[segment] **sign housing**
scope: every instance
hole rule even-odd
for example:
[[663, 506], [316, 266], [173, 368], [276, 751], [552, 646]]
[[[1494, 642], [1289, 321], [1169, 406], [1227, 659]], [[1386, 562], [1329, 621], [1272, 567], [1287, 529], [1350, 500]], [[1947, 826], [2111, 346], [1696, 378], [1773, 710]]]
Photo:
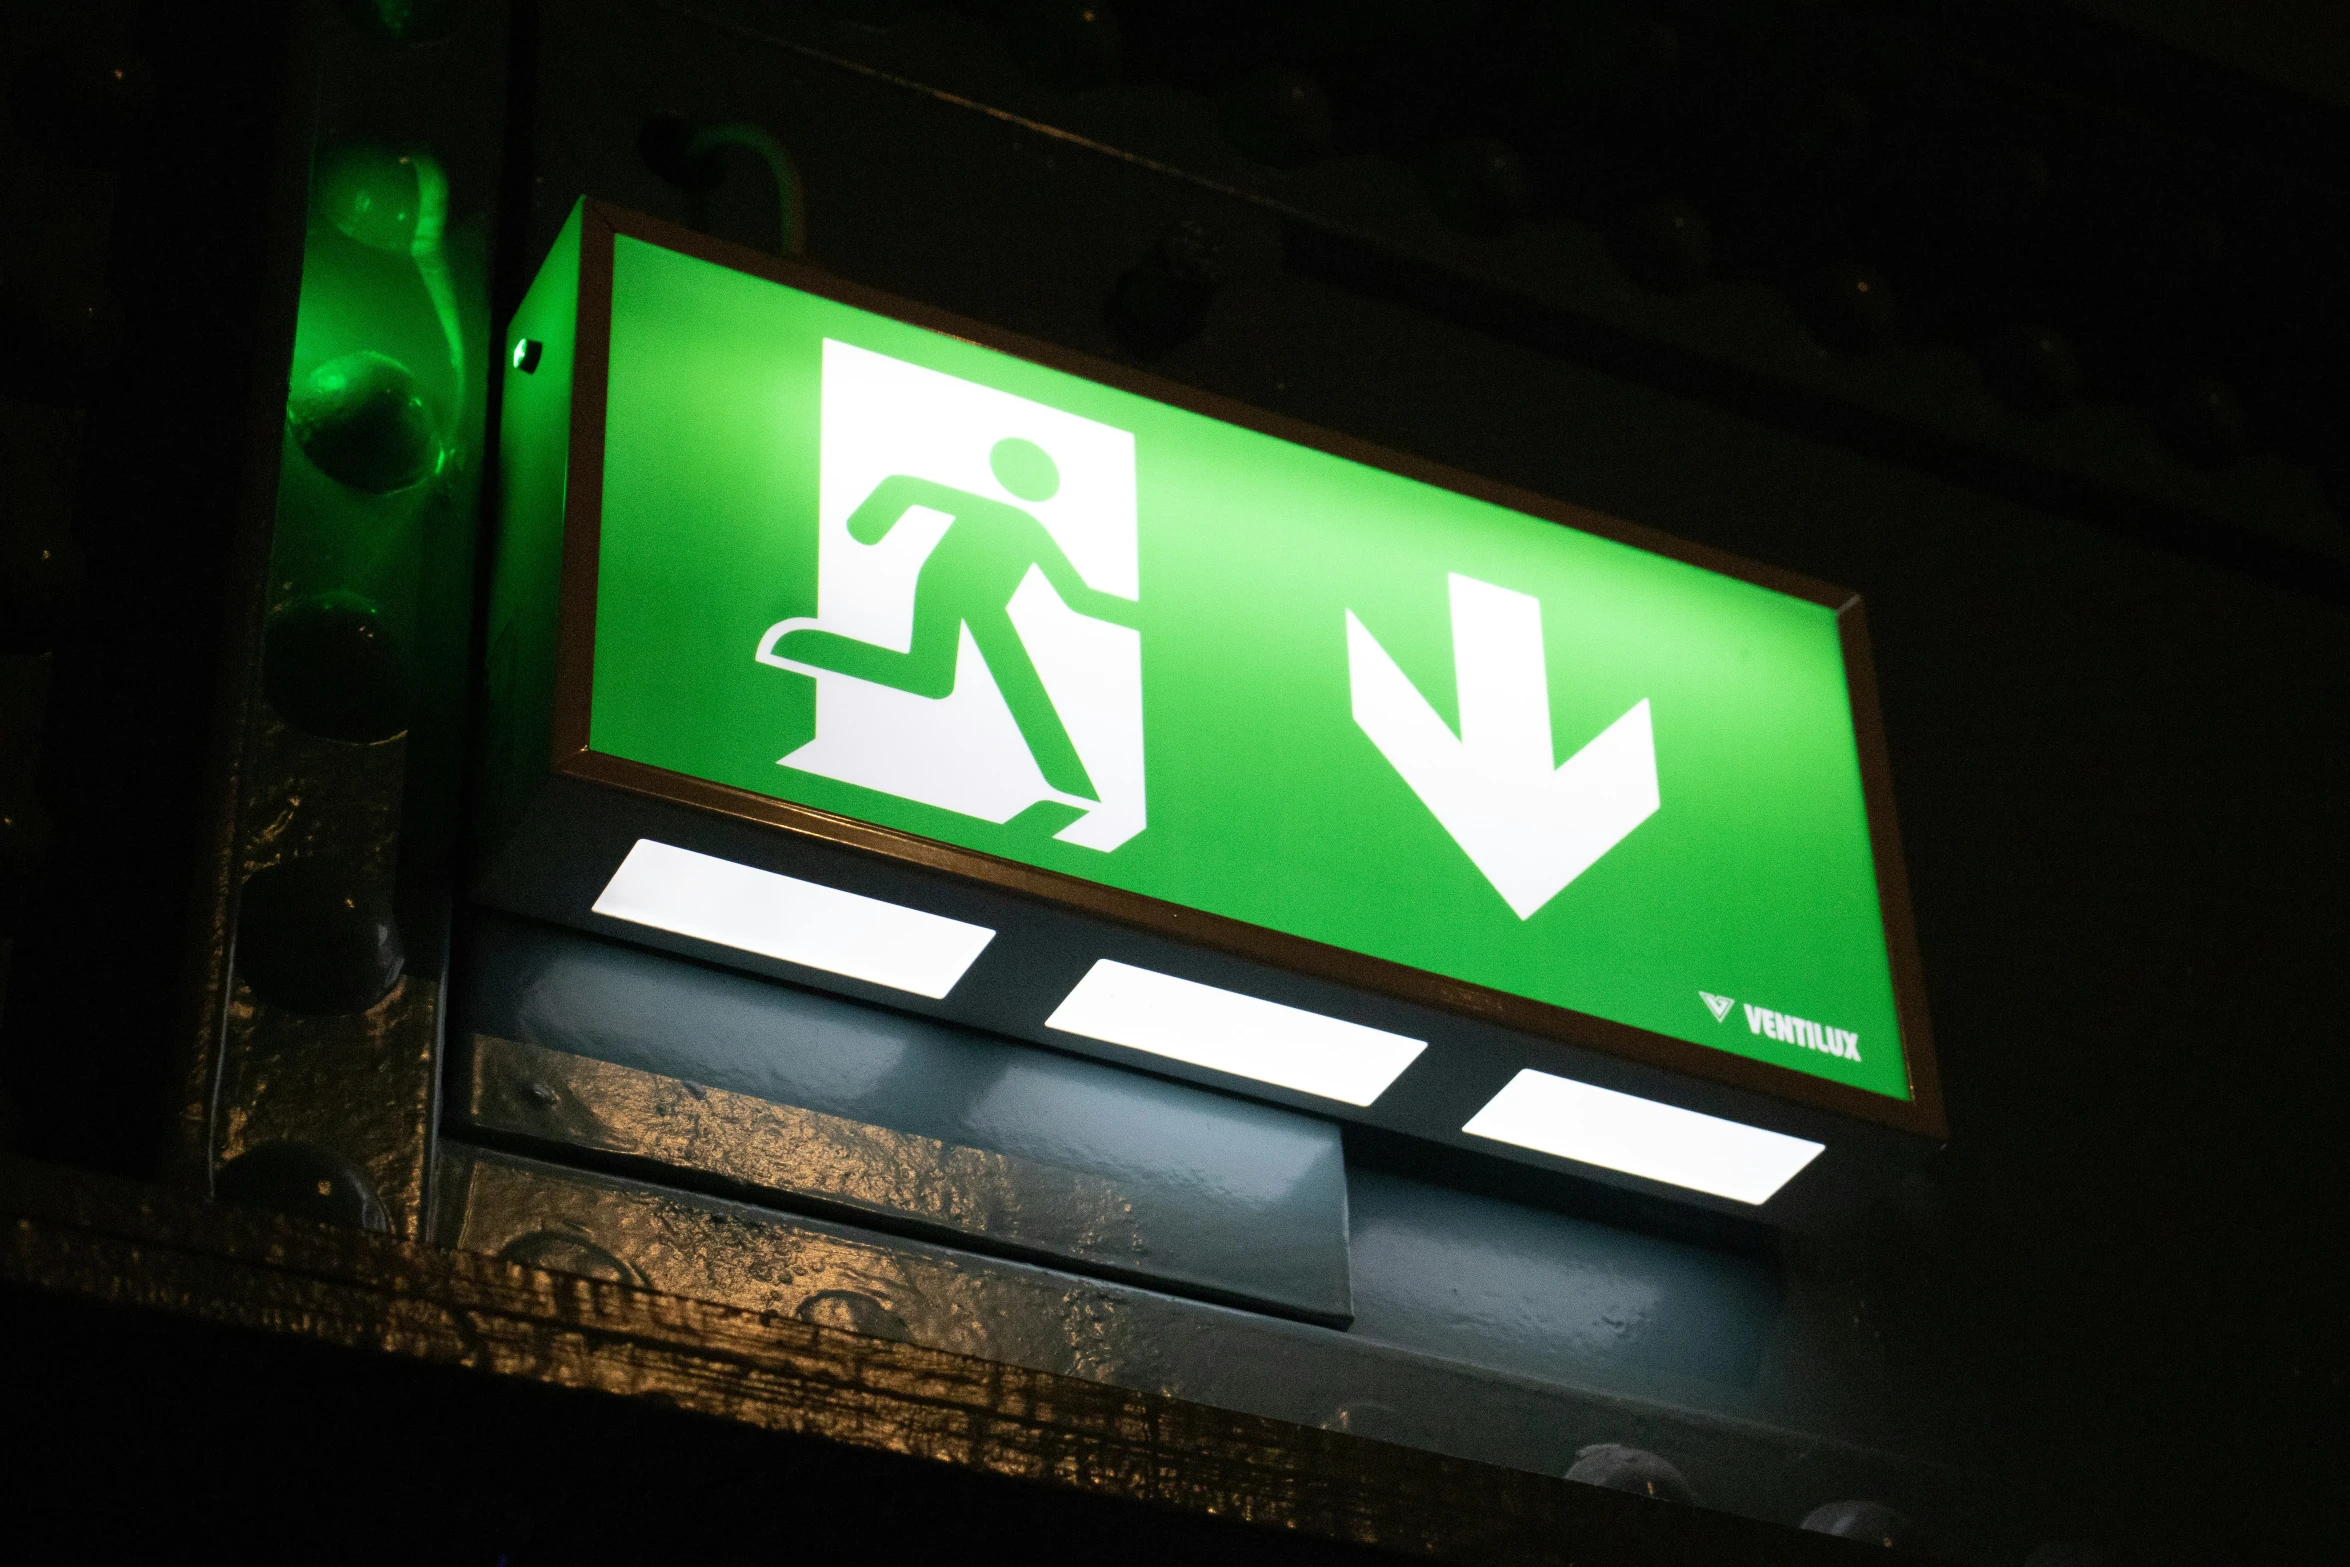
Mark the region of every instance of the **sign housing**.
[[[633, 215], [583, 204], [517, 314], [504, 413], [505, 526], [492, 620], [493, 842], [482, 895], [526, 912], [1492, 1153], [1555, 1164], [1550, 1155], [1465, 1129], [1528, 1070], [1840, 1148], [1878, 1130], [1938, 1141], [1943, 1131], [1859, 601], [1850, 594], [968, 322]], [[992, 932], [941, 986], [895, 988], [681, 916], [636, 917], [662, 851], [702, 856]], [[1394, 1038], [1416, 1044], [1383, 1080], [1336, 1092], [1063, 1026], [1103, 963], [1357, 1027], [1358, 1066]], [[1792, 1211], [1810, 1172], [1760, 1206]], [[1663, 1190], [1621, 1167], [1596, 1178]]]

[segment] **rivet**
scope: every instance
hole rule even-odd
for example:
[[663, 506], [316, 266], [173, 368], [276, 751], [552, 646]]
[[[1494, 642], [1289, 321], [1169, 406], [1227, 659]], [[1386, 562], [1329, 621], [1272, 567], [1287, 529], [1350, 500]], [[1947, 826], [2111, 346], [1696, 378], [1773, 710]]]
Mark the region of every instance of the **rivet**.
[[404, 969], [404, 952], [393, 911], [358, 866], [328, 860], [287, 862], [260, 870], [247, 879], [240, 899], [235, 958], [237, 971], [262, 1001], [306, 1015], [356, 1013], [372, 1007], [396, 986]]
[[215, 1176], [215, 1191], [222, 1200], [262, 1208], [318, 1222], [383, 1233], [391, 1229], [387, 1213], [368, 1180], [349, 1162], [318, 1145], [295, 1141], [273, 1141], [256, 1146], [223, 1165]]
[[1841, 262], [1818, 269], [1798, 291], [1797, 304], [1814, 336], [1826, 347], [1839, 352], [1858, 353], [1885, 347], [1895, 339], [1900, 321], [1894, 289], [1874, 269], [1856, 262]]
[[2042, 325], [2027, 323], [2013, 326], [1992, 339], [1985, 352], [1987, 380], [1997, 394], [2017, 412], [2034, 417], [2050, 415], [2070, 405], [2079, 396], [2080, 368], [2072, 343], [2064, 334]]
[[1420, 164], [1421, 181], [1433, 207], [1446, 224], [1464, 233], [1488, 236], [1505, 233], [1526, 219], [1533, 207], [1532, 185], [1520, 156], [1510, 145], [1490, 138], [1471, 138], [1444, 143], [1427, 154]]
[[589, 1239], [560, 1230], [548, 1229], [527, 1233], [509, 1242], [498, 1252], [502, 1261], [609, 1282], [644, 1287], [647, 1282], [643, 1274], [609, 1249]]
[[434, 418], [417, 377], [400, 361], [369, 349], [334, 358], [312, 370], [289, 394], [286, 422], [298, 446], [324, 474], [354, 489], [373, 494], [387, 494], [413, 486], [436, 472], [443, 454]]
[[435, 42], [453, 33], [469, 10], [460, 0], [342, 0], [341, 8], [358, 28], [384, 41], [412, 46]]
[[1360, 1398], [1340, 1405], [1320, 1421], [1323, 1429], [1400, 1445], [1426, 1448], [1433, 1445], [1432, 1437], [1422, 1423], [1381, 1399]]
[[429, 158], [374, 140], [361, 138], [333, 143], [318, 154], [312, 183], [313, 205], [319, 215], [344, 235], [372, 249], [406, 257], [413, 253], [420, 221], [426, 217]]
[[899, 1342], [910, 1341], [911, 1333], [908, 1324], [871, 1295], [861, 1291], [836, 1289], [819, 1292], [804, 1299], [794, 1311], [794, 1316], [802, 1322]]
[[1857, 1500], [1826, 1503], [1816, 1508], [1802, 1520], [1801, 1529], [1892, 1548], [1915, 1549], [1918, 1545], [1916, 1527], [1902, 1514], [1883, 1502]]
[[1184, 220], [1167, 230], [1138, 264], [1120, 277], [1108, 306], [1109, 319], [1130, 351], [1146, 357], [1166, 351], [1196, 334], [1223, 279], [1222, 246], [1213, 232], [1197, 220]]
[[1655, 1453], [1617, 1443], [1601, 1443], [1583, 1447], [1564, 1477], [1572, 1481], [1638, 1494], [1659, 1500], [1697, 1504], [1695, 1490], [1675, 1466]]
[[2250, 423], [2245, 405], [2232, 383], [2213, 377], [2198, 377], [2179, 385], [2158, 413], [2163, 436], [2176, 455], [2190, 463], [2209, 468], [2227, 467], [2245, 456], [2250, 446]]
[[1241, 77], [1223, 96], [1222, 121], [1226, 135], [1240, 150], [1262, 162], [1278, 167], [1292, 167], [1329, 153], [1336, 137], [1330, 103], [1316, 78], [1302, 72], [1278, 67], [1262, 67]]
[[1621, 265], [1638, 281], [1665, 290], [1686, 288], [1703, 278], [1712, 265], [1713, 245], [1711, 229], [1701, 212], [1679, 197], [1662, 197], [1637, 206], [1610, 228], [1611, 246]]
[[407, 657], [374, 604], [357, 594], [332, 592], [283, 607], [269, 621], [264, 638], [263, 689], [272, 706], [290, 725], [327, 738], [357, 743], [376, 743], [399, 735], [410, 726], [413, 674]]
[[1101, 86], [1116, 80], [1123, 65], [1123, 38], [1115, 12], [1101, 0], [1021, 0], [1010, 16], [1007, 32], [1012, 54], [1027, 71], [1048, 84], [1072, 90]]

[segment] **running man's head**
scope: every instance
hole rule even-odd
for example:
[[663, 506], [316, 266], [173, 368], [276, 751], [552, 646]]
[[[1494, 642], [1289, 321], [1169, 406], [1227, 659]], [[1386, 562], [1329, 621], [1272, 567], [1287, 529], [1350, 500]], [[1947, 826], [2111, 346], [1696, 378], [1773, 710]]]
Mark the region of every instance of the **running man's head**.
[[995, 477], [1008, 493], [1024, 501], [1039, 502], [1049, 500], [1059, 491], [1060, 477], [1056, 464], [1042, 448], [1022, 438], [1012, 437], [998, 442], [991, 451], [990, 464]]

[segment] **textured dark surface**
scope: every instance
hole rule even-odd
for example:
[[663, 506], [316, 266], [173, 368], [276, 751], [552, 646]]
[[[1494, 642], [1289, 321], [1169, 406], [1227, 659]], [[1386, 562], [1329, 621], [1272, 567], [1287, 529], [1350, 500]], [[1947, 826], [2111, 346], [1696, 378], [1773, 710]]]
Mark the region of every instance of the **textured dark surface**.
[[[1291, 1128], [1243, 1114], [1220, 1127], [1214, 1112], [1229, 1102], [1204, 1096], [1175, 1137], [1147, 1115], [1128, 1122], [1133, 1141], [1161, 1145], [1107, 1170], [945, 1140], [883, 1120], [879, 1124], [477, 1033], [451, 1117], [477, 1136], [521, 1142], [674, 1180], [845, 1215], [962, 1244], [1342, 1325], [1349, 1318], [1346, 1185], [1337, 1129], [1310, 1122]], [[1078, 1132], [1103, 1132], [1123, 1106], [1110, 1091], [1087, 1097], [1051, 1057], [1025, 1073], [1014, 1056], [973, 1099], [984, 1120], [1014, 1120], [1015, 1145], [1037, 1141], [1016, 1134], [1056, 1113]], [[1225, 1143], [1204, 1159], [1174, 1160], [1183, 1130]], [[986, 1116], [988, 1090], [1013, 1104], [1010, 1115]], [[935, 1059], [909, 1063], [909, 1077], [952, 1064]], [[1281, 1140], [1252, 1147], [1246, 1132], [1263, 1129]]]
[[[98, 1340], [86, 1366], [36, 1369], [12, 1353], [13, 1415], [35, 1403], [90, 1443], [89, 1395], [111, 1382], [139, 1401], [210, 1384], [218, 1407], [241, 1401], [229, 1430], [284, 1426], [240, 1455], [268, 1533], [329, 1503], [286, 1483], [319, 1462], [299, 1452], [336, 1390], [374, 1384], [358, 1406], [374, 1412], [333, 1442], [342, 1454], [403, 1450], [421, 1406], [449, 1416], [496, 1401], [478, 1388], [209, 1333], [191, 1340], [166, 1318], [381, 1353], [402, 1361], [608, 1395], [869, 1453], [927, 1461], [903, 1472], [886, 1508], [876, 1483], [861, 1507], [827, 1496], [835, 1527], [890, 1541], [944, 1470], [1036, 1483], [1064, 1497], [1153, 1504], [1165, 1522], [1134, 1512], [1122, 1553], [1143, 1561], [1181, 1559], [1211, 1542], [1181, 1532], [1218, 1518], [1320, 1542], [1479, 1562], [1841, 1562], [1846, 1545], [1797, 1531], [1403, 1449], [651, 1291], [203, 1204], [10, 1160], [0, 1167], [0, 1282], [9, 1317], [59, 1342]], [[624, 1462], [630, 1495], [597, 1496], [591, 1470], [525, 1499], [541, 1512], [593, 1505], [610, 1540], [669, 1519], [671, 1540], [739, 1523], [741, 1502], [720, 1486], [695, 1485], [708, 1499], [680, 1514], [652, 1482], [728, 1445], [707, 1430], [655, 1421], [668, 1452], [633, 1442], [591, 1462]], [[644, 1430], [643, 1416], [591, 1401], [573, 1406], [567, 1448], [594, 1451], [596, 1436]], [[391, 1516], [385, 1535], [452, 1526], [462, 1510]], [[968, 1551], [975, 1532], [949, 1512], [928, 1526]], [[1224, 1548], [1249, 1560], [1264, 1537], [1240, 1531]], [[131, 1533], [137, 1522], [102, 1518], [88, 1528]], [[535, 1462], [526, 1455], [492, 1479], [491, 1488]], [[509, 1424], [554, 1428], [553, 1410]], [[453, 1421], [459, 1451], [482, 1434]], [[802, 1450], [776, 1446], [770, 1461], [790, 1465]], [[264, 1391], [236, 1385], [240, 1361]], [[309, 1382], [308, 1411], [286, 1386]]]
[[[1380, 1322], [1346, 1333], [1107, 1280], [466, 1145], [449, 1139], [440, 1151], [440, 1240], [464, 1250], [803, 1320], [874, 1324], [864, 1330], [992, 1362], [1388, 1442], [1539, 1475], [1563, 1474], [1590, 1445], [1615, 1443], [1671, 1456], [1708, 1506], [1790, 1526], [1825, 1499], [1887, 1495], [1934, 1515], [1954, 1559], [2000, 1562], [2018, 1550], [2006, 1497], [1984, 1478], [1842, 1436], [1865, 1423], [1866, 1389], [1838, 1385], [1837, 1345], [1804, 1344], [1821, 1323], [1774, 1324], [1771, 1369], [1730, 1368], [1730, 1382], [1708, 1382], [1701, 1365], [1639, 1366], [1642, 1338], [1671, 1358], [1676, 1314], [1696, 1333], [1767, 1327], [1717, 1282], [1679, 1278], [1606, 1232], [1568, 1237], [1582, 1244], [1560, 1257], [1554, 1236], [1519, 1234], [1522, 1269], [1551, 1291], [1514, 1296], [1511, 1277], [1417, 1277], [1391, 1267], [1380, 1281]], [[1496, 1239], [1491, 1216], [1453, 1210], [1454, 1239]], [[1644, 1311], [1667, 1319], [1666, 1333], [1645, 1335]], [[1417, 1256], [1439, 1266], [1451, 1259], [1423, 1242]], [[1413, 1240], [1389, 1234], [1384, 1245], [1410, 1254]]]

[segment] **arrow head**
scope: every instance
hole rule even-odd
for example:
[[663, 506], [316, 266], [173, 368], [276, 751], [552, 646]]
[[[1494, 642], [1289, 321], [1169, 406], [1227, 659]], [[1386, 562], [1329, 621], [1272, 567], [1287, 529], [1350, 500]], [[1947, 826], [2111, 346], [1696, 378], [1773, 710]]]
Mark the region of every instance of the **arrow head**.
[[1455, 574], [1449, 578], [1461, 735], [1456, 736], [1350, 609], [1346, 614], [1353, 715], [1367, 736], [1522, 920], [1532, 916], [1660, 807], [1649, 704], [1645, 698], [1555, 769], [1538, 599]]

